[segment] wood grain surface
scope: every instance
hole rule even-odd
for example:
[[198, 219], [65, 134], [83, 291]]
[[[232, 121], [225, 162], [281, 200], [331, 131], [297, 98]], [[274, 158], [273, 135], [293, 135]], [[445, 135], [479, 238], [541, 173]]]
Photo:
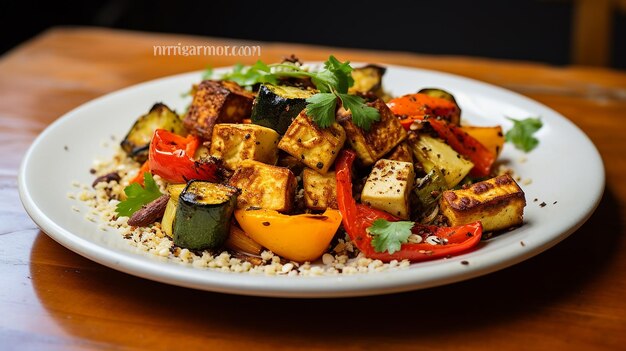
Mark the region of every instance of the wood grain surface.
[[0, 58], [0, 350], [140, 349], [167, 350], [189, 349], [242, 350], [286, 349], [343, 350], [383, 349], [472, 350], [614, 350], [626, 348], [626, 233], [624, 220], [626, 208], [626, 126], [626, 73], [599, 68], [555, 67], [539, 64], [464, 57], [428, 56], [390, 52], [363, 51], [274, 43], [251, 43], [262, 47], [262, 60], [271, 62], [295, 52], [303, 60], [324, 60], [330, 53], [354, 61], [383, 62], [444, 71], [485, 81], [518, 92], [543, 103], [565, 115], [587, 133], [599, 149], [606, 165], [607, 187], [598, 209], [584, 226], [565, 241], [537, 257], [507, 269], [469, 281], [421, 291], [377, 297], [325, 300], [297, 300], [244, 297], [189, 290], [141, 279], [106, 268], [69, 251], [38, 230], [21, 206], [16, 185], [19, 163], [30, 143], [46, 126], [71, 109], [91, 99], [123, 87], [162, 76], [215, 66], [254, 62], [258, 57], [153, 56], [153, 45], [241, 45], [236, 40], [128, 32], [89, 28], [55, 28], [24, 44]]

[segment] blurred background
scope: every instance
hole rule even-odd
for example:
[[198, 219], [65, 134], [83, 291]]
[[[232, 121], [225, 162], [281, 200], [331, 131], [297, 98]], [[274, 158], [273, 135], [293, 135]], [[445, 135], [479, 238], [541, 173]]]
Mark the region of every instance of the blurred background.
[[363, 1], [353, 3], [336, 1], [332, 2], [261, 1], [199, 1], [195, 2], [106, 0], [108, 1], [84, 1], [67, 4], [51, 1], [35, 5], [29, 2], [3, 2], [0, 8], [3, 19], [0, 23], [0, 54], [5, 52], [51, 27], [64, 25], [95, 26], [144, 31], [177, 33], [253, 40], [304, 43], [367, 49], [404, 51], [428, 54], [451, 55], [466, 55], [496, 58], [536, 61], [556, 65], [579, 64], [626, 69], [626, 0], [534, 0], [412, 1], [404, 3], [396, 0], [386, 0], [372, 6]]

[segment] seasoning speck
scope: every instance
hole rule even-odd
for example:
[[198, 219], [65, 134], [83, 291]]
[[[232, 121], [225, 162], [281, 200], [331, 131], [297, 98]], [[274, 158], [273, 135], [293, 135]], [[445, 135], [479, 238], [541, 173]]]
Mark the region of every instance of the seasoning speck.
[[264, 221], [266, 222], [262, 222], [262, 225], [265, 226], [270, 226], [270, 222]]
[[69, 151], [69, 149], [67, 145], [65, 145], [64, 148], [65, 151]]
[[553, 205], [557, 204], [558, 201], [554, 201], [553, 204]]
[[547, 203], [543, 202], [538, 206], [542, 207], [542, 208], [546, 206], [546, 204]]
[[524, 247], [526, 246], [526, 245], [524, 241], [520, 241], [520, 245]]
[[462, 263], [460, 264], [465, 265], [469, 265], [469, 262], [465, 260], [464, 260], [460, 262]]

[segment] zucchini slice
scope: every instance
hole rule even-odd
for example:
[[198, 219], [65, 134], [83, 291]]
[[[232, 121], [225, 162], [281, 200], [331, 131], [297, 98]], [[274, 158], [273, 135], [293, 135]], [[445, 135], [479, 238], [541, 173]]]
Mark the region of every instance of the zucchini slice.
[[449, 101], [454, 103], [458, 106], [457, 102], [452, 94], [444, 90], [436, 88], [422, 88], [418, 93], [424, 94], [432, 97], [441, 98]]
[[306, 90], [295, 87], [264, 84], [260, 88], [252, 110], [251, 117], [252, 123], [267, 127], [273, 129], [280, 134], [284, 134], [292, 122], [306, 106], [306, 99], [315, 94], [315, 90]]
[[373, 93], [378, 97], [382, 98], [384, 94], [382, 87], [382, 78], [386, 71], [386, 67], [371, 64], [354, 69], [351, 74], [355, 84], [350, 89], [350, 93], [354, 94], [357, 93]]
[[147, 160], [149, 147], [150, 142], [156, 129], [164, 129], [183, 136], [187, 134], [186, 130], [179, 116], [168, 107], [161, 103], [156, 103], [148, 113], [138, 118], [126, 136], [121, 143], [122, 149], [132, 158], [141, 164]]
[[191, 180], [180, 195], [173, 224], [173, 234], [174, 244], [181, 247], [191, 249], [212, 249], [221, 247], [228, 237], [232, 214], [236, 206], [238, 190], [230, 186], [198, 180]]

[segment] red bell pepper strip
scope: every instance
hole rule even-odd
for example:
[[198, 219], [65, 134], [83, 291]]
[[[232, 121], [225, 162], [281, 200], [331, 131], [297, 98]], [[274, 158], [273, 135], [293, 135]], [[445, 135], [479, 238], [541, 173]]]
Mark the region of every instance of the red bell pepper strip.
[[414, 234], [420, 235], [424, 239], [429, 236], [434, 235], [446, 243], [441, 245], [432, 245], [428, 243], [406, 243], [401, 246], [401, 250], [390, 254], [386, 252], [376, 252], [371, 243], [372, 238], [366, 230], [378, 219], [384, 219], [390, 221], [399, 221], [397, 217], [382, 211], [374, 209], [362, 204], [357, 204], [352, 195], [352, 166], [356, 154], [350, 150], [343, 150], [335, 163], [337, 186], [337, 196], [338, 208], [341, 213], [344, 228], [357, 248], [369, 258], [376, 259], [386, 262], [405, 259], [415, 262], [447, 257], [464, 252], [476, 246], [480, 241], [482, 233], [482, 226], [480, 222], [476, 222], [456, 227], [440, 227], [415, 224], [412, 230]]
[[175, 134], [163, 129], [157, 129], [154, 134], [150, 144], [149, 155], [149, 167], [152, 173], [160, 176], [166, 181], [172, 183], [185, 183], [191, 179], [208, 180], [206, 181], [216, 182], [221, 181], [220, 176], [219, 165], [211, 160], [195, 161], [193, 157], [201, 141], [197, 136], [191, 135], [184, 137]]
[[485, 147], [484, 145], [461, 129], [461, 128], [441, 120], [432, 118], [426, 120], [438, 134], [440, 138], [444, 139], [447, 144], [460, 154], [469, 158], [474, 163], [474, 167], [469, 174], [476, 177], [485, 177], [489, 175], [492, 166], [496, 159], [496, 155]]
[[149, 162], [150, 161], [146, 160], [141, 167], [136, 177], [131, 180], [130, 184], [134, 183], [138, 183], [139, 185], [144, 186], [144, 173], [149, 172], [150, 172], [150, 167]]
[[458, 125], [460, 121], [460, 110], [456, 104], [446, 99], [431, 96], [421, 93], [406, 95], [390, 100], [387, 104], [391, 111], [397, 116], [405, 120], [403, 125], [407, 130], [414, 119], [427, 115], [435, 117], [440, 117], [447, 120], [452, 124]]

